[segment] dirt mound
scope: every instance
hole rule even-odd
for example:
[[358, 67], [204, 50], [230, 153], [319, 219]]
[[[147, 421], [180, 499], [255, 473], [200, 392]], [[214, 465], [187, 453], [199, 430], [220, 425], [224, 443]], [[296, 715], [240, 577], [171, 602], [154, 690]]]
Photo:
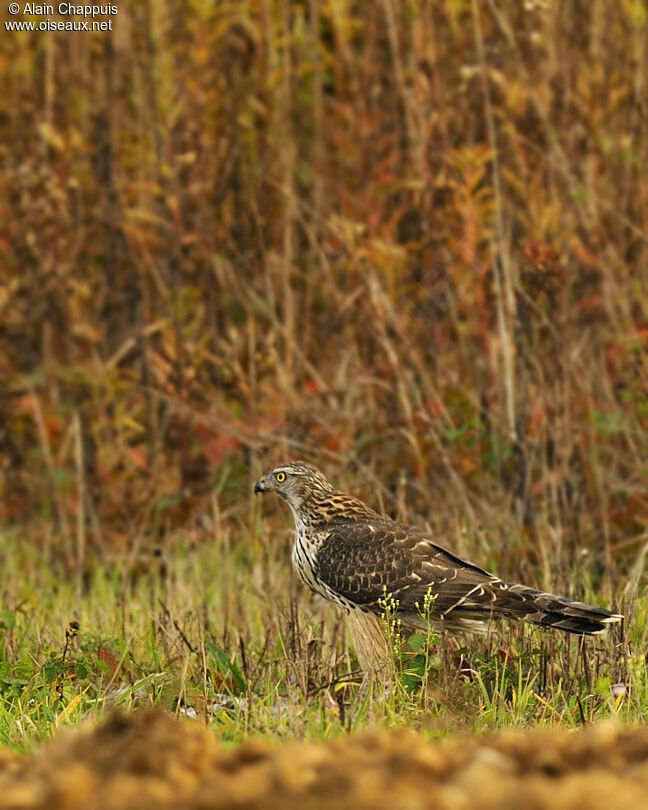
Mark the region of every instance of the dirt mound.
[[644, 806], [648, 792], [648, 730], [604, 725], [574, 733], [563, 730], [505, 734], [485, 738], [465, 737], [438, 744], [406, 732], [375, 732], [332, 742], [276, 745], [249, 742], [230, 752], [222, 749], [214, 734], [196, 722], [178, 721], [158, 711], [114, 717], [99, 727], [62, 733], [38, 754], [27, 758], [0, 750], [0, 807], [24, 810], [65, 808], [90, 810], [222, 808], [305, 810], [312, 808], [459, 808], [553, 808], [613, 808], [620, 810]]

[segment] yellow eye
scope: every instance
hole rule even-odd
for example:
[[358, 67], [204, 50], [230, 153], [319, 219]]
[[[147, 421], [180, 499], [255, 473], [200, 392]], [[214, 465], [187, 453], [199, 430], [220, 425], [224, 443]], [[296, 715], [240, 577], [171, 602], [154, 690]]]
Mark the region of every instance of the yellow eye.
[[276, 479], [278, 483], [282, 483], [284, 482], [286, 478], [286, 474], [284, 472], [280, 472], [276, 474]]

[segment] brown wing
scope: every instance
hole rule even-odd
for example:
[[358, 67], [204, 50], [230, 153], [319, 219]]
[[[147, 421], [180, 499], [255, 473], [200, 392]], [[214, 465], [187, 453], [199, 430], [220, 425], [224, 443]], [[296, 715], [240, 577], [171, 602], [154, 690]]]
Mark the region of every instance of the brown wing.
[[459, 626], [464, 622], [478, 622], [497, 616], [520, 620], [577, 634], [604, 633], [608, 623], [619, 621], [622, 617], [606, 610], [522, 585], [506, 583], [475, 565], [459, 558], [451, 552], [436, 544], [423, 533], [404, 525], [388, 522], [341, 521], [327, 526], [317, 554], [316, 576], [333, 590], [353, 603], [375, 613], [383, 612], [385, 592], [397, 601], [399, 614], [407, 624], [420, 625], [427, 593], [434, 597], [430, 618], [448, 620], [448, 624]]
[[488, 608], [492, 600], [479, 586], [489, 587], [496, 579], [480, 568], [457, 557], [422, 534], [400, 524], [341, 522], [328, 526], [317, 554], [317, 576], [331, 588], [355, 604], [379, 612], [385, 591], [398, 601], [400, 612], [418, 614], [418, 604], [422, 610], [428, 590], [435, 598], [433, 614], [445, 614], [460, 606], [466, 608]]

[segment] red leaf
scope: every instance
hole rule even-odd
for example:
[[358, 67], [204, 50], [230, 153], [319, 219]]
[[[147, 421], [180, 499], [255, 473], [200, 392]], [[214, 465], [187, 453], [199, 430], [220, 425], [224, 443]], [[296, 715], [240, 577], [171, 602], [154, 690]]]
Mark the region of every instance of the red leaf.
[[135, 447], [125, 447], [123, 450], [123, 454], [130, 460], [133, 465], [139, 469], [144, 470], [148, 468], [148, 460], [146, 454], [141, 448]]
[[210, 440], [203, 445], [202, 452], [211, 465], [217, 466], [221, 462], [223, 458], [231, 454], [239, 448], [239, 442], [231, 436], [219, 436]]
[[98, 653], [98, 657], [101, 662], [107, 667], [111, 674], [114, 674], [120, 664], [116, 656], [110, 651], [104, 647], [100, 647]]

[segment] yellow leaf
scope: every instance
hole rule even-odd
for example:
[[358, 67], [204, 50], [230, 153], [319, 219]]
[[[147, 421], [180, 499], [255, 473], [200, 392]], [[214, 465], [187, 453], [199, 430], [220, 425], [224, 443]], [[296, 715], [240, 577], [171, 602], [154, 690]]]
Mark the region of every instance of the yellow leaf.
[[90, 683], [82, 692], [75, 696], [65, 708], [60, 713], [57, 718], [57, 725], [61, 722], [69, 718], [71, 714], [78, 705], [85, 694], [86, 694], [90, 687]]

